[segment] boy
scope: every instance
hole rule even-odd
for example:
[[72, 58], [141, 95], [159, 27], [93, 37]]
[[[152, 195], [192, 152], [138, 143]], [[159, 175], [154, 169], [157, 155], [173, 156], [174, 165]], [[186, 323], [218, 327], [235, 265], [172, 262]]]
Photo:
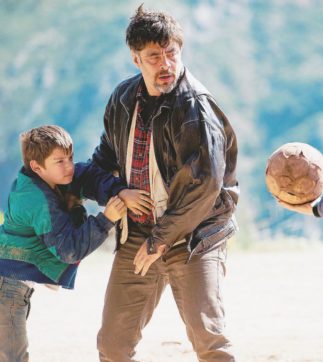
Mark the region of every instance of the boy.
[[[101, 245], [107, 237], [110, 230], [126, 211], [125, 203], [116, 195], [124, 189], [123, 198], [127, 203], [129, 195], [132, 207], [141, 208], [136, 202], [135, 193], [141, 190], [126, 190], [118, 178], [88, 163], [73, 164], [73, 147], [71, 138], [65, 130], [57, 126], [43, 126], [31, 130], [21, 135], [22, 152], [24, 165], [13, 184], [8, 201], [8, 209], [5, 214], [4, 224], [0, 226], [0, 362], [13, 362], [28, 361], [26, 323], [30, 307], [30, 298], [33, 292], [33, 283], [39, 283], [73, 289], [78, 262]], [[84, 197], [95, 200], [102, 206], [109, 200], [104, 210], [96, 216], [87, 217], [85, 209], [78, 200]]]

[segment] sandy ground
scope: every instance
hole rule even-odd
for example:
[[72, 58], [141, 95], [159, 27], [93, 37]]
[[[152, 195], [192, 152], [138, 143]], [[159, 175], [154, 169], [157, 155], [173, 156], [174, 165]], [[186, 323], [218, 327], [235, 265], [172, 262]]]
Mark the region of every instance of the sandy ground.
[[[316, 362], [323, 361], [323, 247], [315, 246], [291, 250], [247, 251], [230, 251], [227, 263], [227, 274], [224, 293], [226, 305], [228, 331], [235, 346], [238, 360], [244, 362]], [[32, 299], [32, 309], [28, 327], [29, 334], [31, 362], [91, 362], [98, 361], [96, 349], [96, 334], [99, 327], [105, 289], [113, 255], [107, 252], [96, 252], [81, 263], [75, 292], [63, 290], [53, 292], [39, 285]], [[179, 316], [169, 288], [167, 288], [150, 324], [144, 329], [143, 338], [138, 348], [139, 361], [144, 362], [192, 362], [197, 360], [185, 335], [185, 329]]]

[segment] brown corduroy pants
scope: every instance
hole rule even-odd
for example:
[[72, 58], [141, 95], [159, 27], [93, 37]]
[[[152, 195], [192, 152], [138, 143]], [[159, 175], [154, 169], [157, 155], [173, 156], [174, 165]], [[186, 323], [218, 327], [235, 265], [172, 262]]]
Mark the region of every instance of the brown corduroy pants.
[[193, 256], [189, 263], [186, 263], [189, 255], [184, 243], [173, 248], [162, 258], [153, 263], [145, 277], [134, 274], [133, 260], [138, 249], [149, 234], [149, 227], [132, 223], [129, 229], [129, 236], [127, 241], [116, 254], [106, 292], [101, 328], [98, 334], [98, 349], [101, 362], [135, 362], [135, 348], [141, 338], [141, 331], [149, 321], [165, 287], [169, 283], [179, 311], [186, 326], [187, 334], [200, 362], [231, 362], [235, 361], [229, 340], [224, 336], [224, 311], [221, 290], [221, 285], [225, 271], [225, 264], [226, 245], [224, 244], [218, 248], [201, 255]]

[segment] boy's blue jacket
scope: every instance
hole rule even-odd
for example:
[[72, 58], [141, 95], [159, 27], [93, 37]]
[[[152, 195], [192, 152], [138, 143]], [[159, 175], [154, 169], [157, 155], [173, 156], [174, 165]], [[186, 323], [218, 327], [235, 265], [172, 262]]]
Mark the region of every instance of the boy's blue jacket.
[[0, 228], [0, 275], [21, 280], [29, 280], [41, 283], [49, 283], [61, 285], [67, 288], [73, 288], [75, 279], [78, 262], [97, 248], [103, 243], [114, 224], [107, 219], [101, 212], [96, 216], [87, 216], [79, 208], [68, 210], [65, 195], [72, 194], [79, 198], [85, 198], [96, 200], [99, 205], [105, 205], [109, 198], [119, 193], [125, 186], [115, 177], [91, 163], [77, 163], [72, 183], [65, 186], [60, 186], [57, 192], [52, 189], [40, 178], [35, 173], [22, 168], [12, 186], [8, 201], [8, 205], [3, 224]]

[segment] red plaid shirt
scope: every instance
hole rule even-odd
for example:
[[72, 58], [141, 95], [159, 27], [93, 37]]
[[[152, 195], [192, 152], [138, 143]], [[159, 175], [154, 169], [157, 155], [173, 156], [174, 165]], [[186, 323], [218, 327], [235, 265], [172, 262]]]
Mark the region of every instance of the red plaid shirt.
[[[139, 189], [144, 190], [150, 193], [149, 164], [149, 153], [151, 137], [152, 133], [151, 124], [148, 120], [143, 121], [142, 112], [146, 100], [143, 94], [143, 86], [140, 86], [137, 92], [137, 97], [138, 105], [137, 110], [136, 125], [134, 135], [133, 152], [129, 186], [130, 189]], [[154, 224], [154, 218], [152, 212], [148, 215], [145, 214], [141, 215], [136, 215], [130, 209], [128, 212], [129, 217], [135, 222], [149, 224]], [[151, 120], [152, 116], [149, 116], [149, 120]]]

